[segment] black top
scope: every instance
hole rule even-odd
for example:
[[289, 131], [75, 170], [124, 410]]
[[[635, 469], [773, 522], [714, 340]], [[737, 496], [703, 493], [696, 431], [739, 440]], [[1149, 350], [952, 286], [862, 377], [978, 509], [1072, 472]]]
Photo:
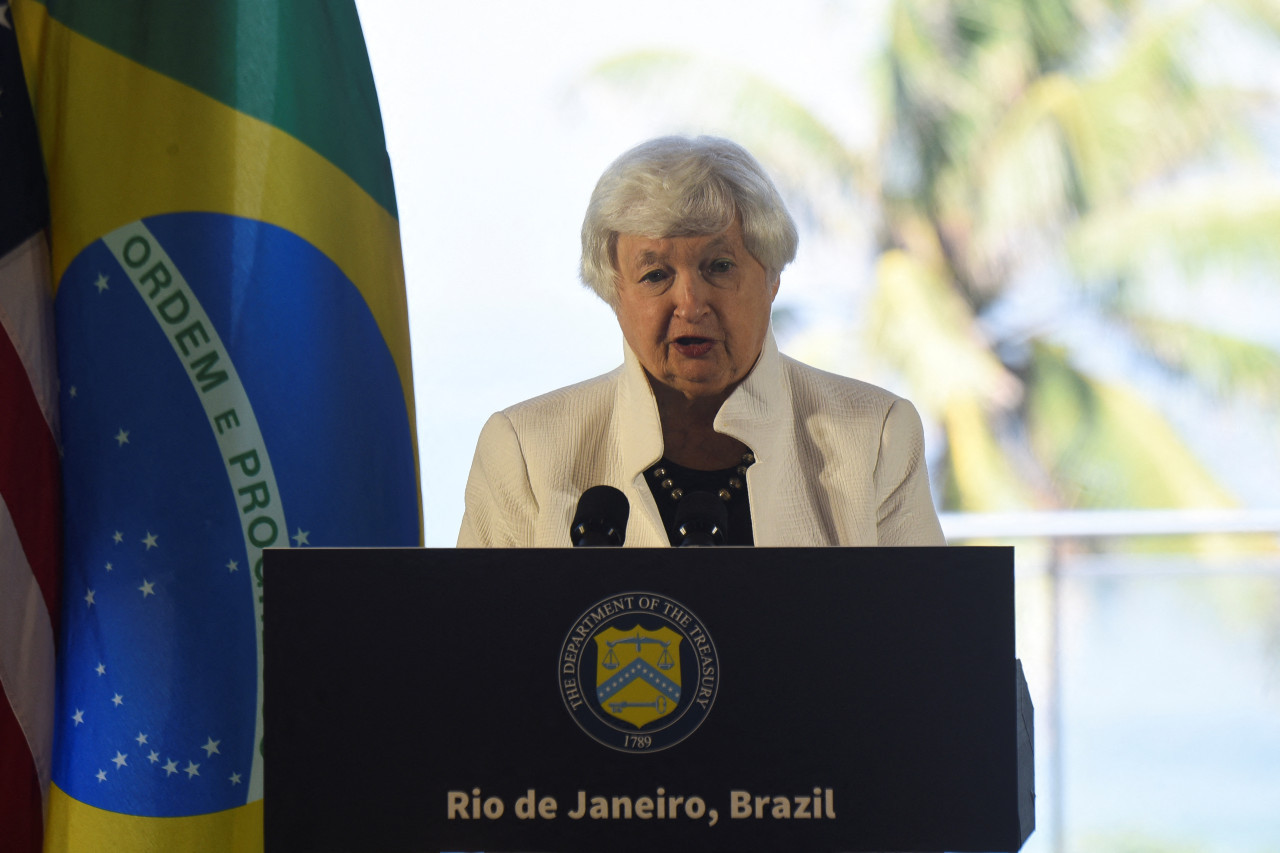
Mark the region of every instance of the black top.
[[672, 462], [665, 457], [646, 471], [646, 480], [658, 506], [671, 544], [678, 547], [681, 538], [674, 525], [678, 501], [672, 497], [672, 491], [679, 490], [681, 495], [701, 491], [730, 496], [726, 503], [728, 513], [726, 532], [728, 545], [753, 545], [754, 541], [745, 474], [746, 468], [754, 459], [748, 455], [740, 465], [721, 470], [705, 471], [688, 468]]

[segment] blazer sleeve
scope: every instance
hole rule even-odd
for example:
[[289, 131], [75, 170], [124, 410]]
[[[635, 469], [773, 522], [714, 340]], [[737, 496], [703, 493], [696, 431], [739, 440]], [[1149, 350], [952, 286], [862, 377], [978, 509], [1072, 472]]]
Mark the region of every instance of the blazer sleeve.
[[881, 440], [875, 473], [876, 494], [879, 502], [877, 512], [877, 543], [884, 546], [937, 546], [946, 544], [931, 496], [924, 452], [923, 428], [918, 412], [909, 401], [899, 398], [889, 407], [881, 432]]
[[538, 509], [530, 481], [527, 464], [518, 434], [507, 416], [500, 412], [491, 416], [481, 431], [465, 489], [465, 508], [457, 543], [457, 547], [526, 547], [532, 545], [534, 536], [534, 522]]

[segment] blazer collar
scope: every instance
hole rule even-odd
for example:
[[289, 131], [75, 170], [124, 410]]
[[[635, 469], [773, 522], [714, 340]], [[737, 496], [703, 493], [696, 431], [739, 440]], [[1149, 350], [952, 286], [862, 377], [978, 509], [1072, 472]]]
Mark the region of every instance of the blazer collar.
[[[766, 334], [761, 354], [748, 376], [734, 390], [718, 412], [713, 425], [716, 431], [736, 438], [752, 449], [759, 461], [766, 461], [785, 436], [781, 428], [791, 407], [782, 368], [782, 360], [771, 327]], [[640, 474], [663, 456], [662, 430], [656, 399], [642, 365], [624, 341], [624, 362], [618, 395], [616, 415], [620, 418], [621, 452], [624, 470], [630, 475]]]
[[[785, 458], [789, 440], [790, 397], [784, 375], [782, 360], [771, 327], [766, 335], [761, 354], [751, 371], [723, 404], [713, 424], [716, 431], [733, 437], [750, 447], [757, 460], [748, 473], [748, 487], [752, 494], [753, 522], [758, 544], [768, 525], [756, 508], [763, 503], [762, 498], [776, 487], [778, 479], [791, 463]], [[636, 356], [624, 342], [624, 363], [618, 389], [615, 416], [618, 430], [623, 477], [631, 483], [633, 508], [638, 499], [649, 522], [650, 533], [661, 537], [655, 544], [667, 544], [657, 506], [645, 481], [645, 472], [663, 456], [662, 430], [656, 399], [643, 368]]]

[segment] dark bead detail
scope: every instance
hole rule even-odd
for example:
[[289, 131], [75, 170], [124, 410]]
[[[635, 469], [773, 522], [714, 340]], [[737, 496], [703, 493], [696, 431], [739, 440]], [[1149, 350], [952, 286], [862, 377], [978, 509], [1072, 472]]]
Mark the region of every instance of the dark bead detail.
[[[736, 496], [736, 492], [741, 491], [745, 488], [744, 478], [749, 466], [755, 462], [754, 454], [748, 452], [741, 457], [742, 463], [735, 470], [738, 476], [731, 476], [728, 480], [728, 488], [720, 488], [717, 493], [722, 500], [730, 503]], [[649, 472], [654, 478], [660, 488], [668, 493], [671, 500], [678, 502], [685, 494], [684, 489], [676, 485], [674, 478], [668, 476], [668, 469], [664, 466], [658, 465]]]

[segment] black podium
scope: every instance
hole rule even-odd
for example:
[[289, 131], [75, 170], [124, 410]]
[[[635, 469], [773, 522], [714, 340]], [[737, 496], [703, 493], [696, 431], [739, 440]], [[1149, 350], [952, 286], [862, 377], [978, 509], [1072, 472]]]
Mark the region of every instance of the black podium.
[[1013, 549], [976, 547], [877, 549], [296, 549], [265, 552], [265, 849], [323, 851], [738, 851], [1015, 851], [1034, 829], [1031, 705], [1014, 651]]

